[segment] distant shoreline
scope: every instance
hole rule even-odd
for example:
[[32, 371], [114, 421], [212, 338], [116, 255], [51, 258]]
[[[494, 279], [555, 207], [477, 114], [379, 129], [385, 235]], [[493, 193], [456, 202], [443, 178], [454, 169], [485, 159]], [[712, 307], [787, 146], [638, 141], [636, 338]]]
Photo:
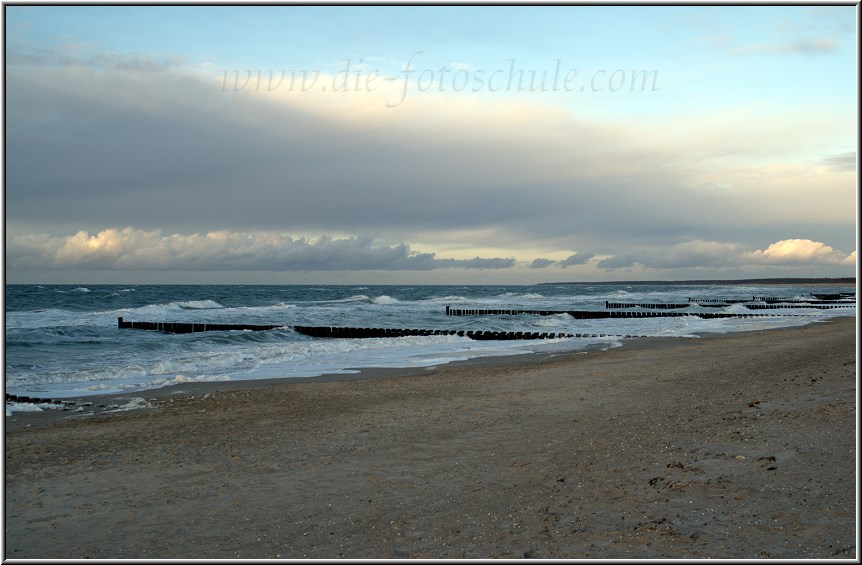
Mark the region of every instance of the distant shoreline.
[[752, 279], [718, 280], [665, 280], [643, 281], [566, 281], [539, 283], [539, 285], [670, 285], [684, 286], [699, 285], [789, 285], [812, 286], [839, 286], [856, 285], [856, 277], [842, 277], [840, 278], [774, 278]]

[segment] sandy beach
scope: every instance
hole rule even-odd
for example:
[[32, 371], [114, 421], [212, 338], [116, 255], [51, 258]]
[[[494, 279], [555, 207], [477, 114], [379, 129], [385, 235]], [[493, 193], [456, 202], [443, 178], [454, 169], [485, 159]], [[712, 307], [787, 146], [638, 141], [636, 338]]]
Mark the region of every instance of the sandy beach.
[[843, 318], [806, 327], [689, 339], [646, 339], [604, 352], [526, 359], [505, 364], [471, 363], [357, 379], [326, 379], [202, 385], [134, 395], [152, 399], [147, 408], [130, 412], [18, 414], [5, 418], [5, 558], [766, 558], [857, 558], [856, 425], [856, 319]]

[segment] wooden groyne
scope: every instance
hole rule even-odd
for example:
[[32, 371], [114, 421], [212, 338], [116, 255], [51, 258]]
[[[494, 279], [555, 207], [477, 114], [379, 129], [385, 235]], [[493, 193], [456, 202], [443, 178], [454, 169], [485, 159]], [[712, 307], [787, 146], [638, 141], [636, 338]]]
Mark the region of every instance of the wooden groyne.
[[379, 328], [344, 327], [294, 326], [293, 329], [299, 333], [313, 337], [328, 338], [382, 338], [412, 336], [439, 336], [454, 335], [479, 340], [526, 340], [549, 339], [572, 337], [581, 337], [582, 334], [537, 332], [503, 332], [493, 331], [409, 329]]
[[118, 317], [118, 329], [135, 329], [155, 331], [160, 331], [166, 333], [194, 333], [210, 331], [237, 331], [241, 330], [262, 331], [284, 328], [284, 325], [261, 325], [239, 324], [219, 324], [197, 323], [155, 322], [128, 322], [124, 321], [123, 317]]
[[689, 305], [696, 305], [705, 308], [723, 308], [732, 304], [739, 304], [743, 302], [752, 302], [746, 298], [741, 299], [737, 298], [688, 298]]
[[841, 292], [837, 293], [809, 293], [817, 299], [823, 301], [836, 301], [844, 299], [855, 298], [855, 292]]
[[[196, 331], [226, 331], [225, 329], [218, 330], [214, 328], [239, 329], [248, 329], [252, 328], [257, 330], [290, 328], [299, 333], [318, 338], [392, 338], [410, 336], [444, 336], [453, 335], [478, 340], [534, 340], [568, 338], [600, 338], [609, 337], [630, 338], [646, 336], [626, 334], [543, 332], [462, 330], [440, 329], [413, 329], [313, 326], [262, 326], [205, 324], [206, 330], [196, 329]], [[193, 324], [159, 323], [147, 322], [123, 322], [118, 326], [122, 329], [140, 329], [170, 333], [193, 333], [185, 327]], [[194, 324], [195, 328], [204, 326], [204, 324]]]
[[713, 306], [711, 305], [723, 306], [740, 303], [759, 302], [763, 302], [768, 304], [779, 303], [830, 303], [837, 302], [846, 303], [850, 301], [855, 301], [855, 293], [843, 293], [841, 294], [811, 294], [815, 297], [811, 299], [796, 299], [768, 296], [754, 296], [750, 299], [708, 299], [688, 298], [689, 303], [696, 303], [701, 306]]
[[59, 399], [43, 398], [5, 393], [5, 402], [10, 403], [20, 403], [40, 405], [48, 404], [55, 405], [57, 408], [48, 408], [54, 410], [84, 412], [91, 413], [103, 410], [113, 410], [121, 407], [115, 404], [110, 404], [94, 403], [90, 401], [82, 400]]
[[[454, 335], [459, 334], [457, 330], [402, 329], [390, 328], [333, 327], [324, 326], [292, 326], [296, 332], [313, 337], [338, 338], [364, 338], [387, 337], [423, 336], [442, 335]], [[463, 330], [460, 335], [464, 335]]]
[[386, 337], [455, 335], [476, 340], [534, 340], [568, 338], [604, 338], [608, 337], [625, 338], [648, 337], [644, 335], [592, 333], [542, 332], [531, 332], [464, 330], [437, 330], [343, 327], [293, 326], [297, 332], [314, 337], [329, 338], [377, 338]]
[[585, 311], [543, 310], [515, 309], [457, 309], [447, 306], [445, 312], [447, 316], [477, 316], [500, 315], [521, 315], [526, 314], [531, 315], [550, 316], [563, 314], [567, 314], [577, 319], [596, 319], [613, 317], [609, 311]]
[[855, 308], [855, 303], [851, 304], [806, 304], [794, 303], [780, 304], [744, 304], [745, 308], [754, 310], [775, 309], [791, 309], [795, 308], [800, 309], [825, 309], [848, 308]]
[[641, 308], [648, 309], [673, 309], [686, 308], [692, 305], [689, 303], [633, 303], [613, 302], [605, 301], [605, 309]]
[[477, 316], [500, 315], [538, 315], [543, 316], [567, 314], [575, 319], [642, 318], [681, 317], [692, 316], [706, 319], [729, 318], [744, 318], [770, 316], [800, 316], [795, 314], [763, 314], [703, 312], [654, 312], [606, 310], [602, 311], [554, 310], [528, 310], [516, 309], [512, 310], [490, 309], [456, 309], [446, 306], [446, 316]]
[[[173, 333], [194, 333], [206, 331], [221, 331], [244, 330], [261, 331], [290, 328], [299, 333], [313, 337], [324, 338], [390, 338], [410, 336], [432, 336], [455, 335], [478, 340], [527, 340], [581, 337], [605, 337], [611, 334], [585, 334], [534, 332], [508, 332], [461, 330], [378, 328], [310, 326], [258, 325], [236, 324], [197, 324], [162, 322], [127, 322], [118, 317], [118, 329], [135, 329]], [[619, 337], [638, 337], [636, 336], [615, 336]]]
[[33, 404], [50, 404], [71, 406], [77, 403], [74, 401], [67, 401], [52, 399], [35, 397], [14, 395], [14, 394], [5, 393], [5, 402], [15, 402]]
[[[817, 304], [824, 303], [844, 303], [855, 302], [855, 295], [852, 294], [848, 295], [833, 295], [817, 295], [813, 298], [796, 299], [792, 299], [777, 297], [753, 297], [753, 301], [762, 302], [769, 304], [780, 303], [795, 303], [804, 304], [813, 303]], [[825, 298], [819, 298], [816, 296], [821, 296]]]

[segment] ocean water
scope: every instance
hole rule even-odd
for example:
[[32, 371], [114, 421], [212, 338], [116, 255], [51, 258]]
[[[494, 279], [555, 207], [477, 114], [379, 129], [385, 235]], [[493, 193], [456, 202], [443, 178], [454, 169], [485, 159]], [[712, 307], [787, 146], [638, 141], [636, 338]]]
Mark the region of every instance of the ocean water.
[[[363, 367], [425, 367], [478, 357], [547, 352], [566, 352], [620, 346], [625, 339], [617, 335], [676, 336], [696, 337], [701, 333], [755, 330], [800, 325], [837, 316], [855, 316], [855, 307], [826, 310], [803, 308], [752, 311], [737, 303], [723, 308], [705, 308], [695, 305], [680, 311], [694, 311], [784, 314], [780, 316], [707, 320], [694, 317], [578, 320], [566, 315], [445, 316], [446, 305], [455, 308], [556, 310], [605, 310], [605, 302], [677, 303], [695, 299], [750, 299], [757, 295], [801, 300], [814, 292], [854, 291], [854, 287], [621, 285], [549, 284], [530, 286], [338, 286], [8, 285], [5, 290], [5, 380], [6, 393], [56, 399], [106, 393], [131, 393], [188, 382], [272, 378], [300, 378], [325, 374], [347, 374]], [[465, 337], [445, 336], [357, 339], [319, 339], [293, 332], [294, 325], [583, 333], [607, 335], [602, 337], [517, 341], [475, 341]], [[175, 334], [117, 328], [117, 317], [130, 321], [284, 325], [282, 329], [267, 331], [234, 331]]]

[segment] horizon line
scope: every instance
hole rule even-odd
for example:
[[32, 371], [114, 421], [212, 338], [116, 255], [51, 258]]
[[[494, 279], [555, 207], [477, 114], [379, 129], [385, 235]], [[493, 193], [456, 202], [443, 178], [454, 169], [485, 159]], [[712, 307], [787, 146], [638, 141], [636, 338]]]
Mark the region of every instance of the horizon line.
[[839, 283], [856, 284], [856, 276], [852, 277], [782, 277], [739, 279], [700, 279], [678, 280], [638, 280], [628, 281], [624, 280], [610, 281], [566, 281], [538, 283], [543, 285], [562, 284], [621, 285], [619, 284], [636, 285], [662, 284], [667, 285], [701, 284], [722, 285], [765, 283], [790, 284], [809, 283]]

